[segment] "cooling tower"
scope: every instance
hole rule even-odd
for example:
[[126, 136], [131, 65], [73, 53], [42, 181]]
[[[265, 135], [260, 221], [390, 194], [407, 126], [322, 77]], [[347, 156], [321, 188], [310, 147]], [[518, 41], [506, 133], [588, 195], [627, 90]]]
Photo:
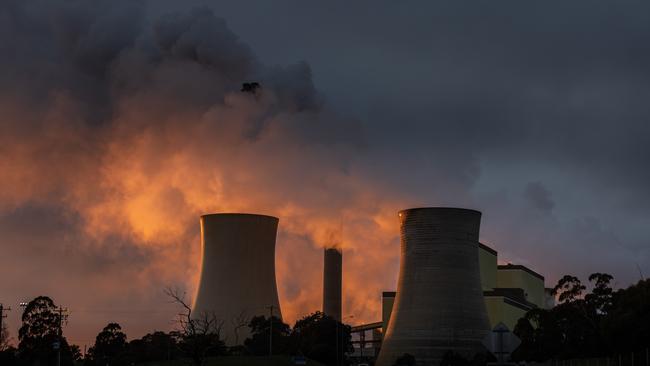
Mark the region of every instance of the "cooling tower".
[[201, 234], [202, 264], [200, 281], [193, 308], [194, 317], [199, 317], [207, 312], [213, 313], [222, 324], [221, 336], [228, 345], [242, 344], [249, 334], [248, 322], [252, 316], [261, 315], [268, 317], [272, 305], [274, 315], [281, 318], [280, 309], [277, 292], [275, 272], [275, 245], [278, 219], [270, 216], [247, 214], [230, 213], [226, 214], [213, 214], [201, 216]]
[[342, 253], [340, 249], [336, 248], [325, 248], [324, 253], [323, 293], [323, 313], [339, 321], [341, 320], [342, 304]]
[[393, 310], [376, 365], [381, 366], [392, 366], [396, 358], [406, 353], [413, 355], [418, 365], [438, 365], [446, 351], [453, 351], [469, 358], [482, 349], [481, 342], [490, 330], [481, 288], [478, 254], [478, 241], [481, 213], [477, 211], [457, 208], [415, 208], [399, 212], [401, 237], [401, 259], [397, 294]]

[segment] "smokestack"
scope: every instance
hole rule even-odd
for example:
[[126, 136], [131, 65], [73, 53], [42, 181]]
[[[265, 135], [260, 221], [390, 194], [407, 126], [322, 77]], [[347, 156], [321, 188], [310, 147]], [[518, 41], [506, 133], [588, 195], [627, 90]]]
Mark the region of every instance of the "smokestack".
[[193, 314], [198, 317], [207, 312], [214, 314], [217, 319], [223, 322], [222, 335], [227, 345], [241, 344], [249, 335], [248, 322], [253, 316], [263, 315], [268, 317], [271, 308], [273, 315], [281, 319], [281, 314], [277, 291], [275, 272], [275, 247], [278, 218], [263, 215], [232, 213], [201, 215], [201, 241], [202, 257], [200, 281], [193, 308]]
[[399, 215], [401, 226], [401, 260], [397, 296], [376, 366], [392, 366], [396, 359], [406, 353], [413, 355], [418, 365], [437, 365], [448, 350], [469, 358], [482, 349], [481, 342], [490, 330], [483, 299], [480, 278], [478, 254], [478, 242], [481, 213], [477, 211], [457, 208], [417, 208], [401, 211]]
[[325, 248], [324, 253], [323, 297], [323, 313], [341, 322], [342, 306], [342, 251], [338, 248], [334, 247], [332, 248]]

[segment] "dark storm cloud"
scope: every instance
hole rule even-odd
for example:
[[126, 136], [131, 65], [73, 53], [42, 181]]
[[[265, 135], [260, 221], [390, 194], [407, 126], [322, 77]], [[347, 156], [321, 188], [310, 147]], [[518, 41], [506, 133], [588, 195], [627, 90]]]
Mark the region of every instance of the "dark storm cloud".
[[[567, 3], [556, 1], [533, 4], [510, 1], [494, 3], [418, 2], [407, 4], [362, 1], [351, 4], [304, 4], [294, 1], [276, 1], [272, 6], [259, 2], [236, 5], [215, 1], [196, 1], [220, 9], [240, 36], [252, 45], [265, 59], [280, 62], [303, 58], [312, 65], [318, 86], [345, 111], [362, 117], [370, 144], [391, 162], [390, 156], [399, 155], [395, 160], [426, 164], [428, 170], [456, 178], [456, 182], [469, 190], [480, 175], [480, 160], [535, 160], [554, 165], [559, 172], [571, 171], [572, 176], [591, 181], [587, 190], [615, 189], [619, 208], [649, 210], [649, 195], [641, 194], [650, 177], [647, 169], [640, 169], [650, 151], [650, 128], [646, 122], [649, 111], [650, 23], [647, 16], [650, 6], [644, 2], [628, 1], [616, 3], [581, 1]], [[426, 195], [432, 179], [395, 179], [395, 184], [408, 184]]]
[[[263, 58], [277, 63], [304, 57], [312, 66], [314, 79], [329, 101], [363, 120], [367, 150], [358, 165], [379, 185], [412, 193], [412, 203], [472, 205], [484, 211], [484, 235], [507, 257], [523, 259], [536, 252], [537, 263], [530, 263], [553, 281], [560, 272], [576, 272], [584, 276], [599, 266], [581, 263], [587, 255], [626, 281], [637, 280], [632, 261], [648, 267], [647, 228], [650, 224], [649, 164], [650, 146], [650, 4], [640, 1], [588, 1], [525, 3], [514, 1], [468, 3], [452, 1], [402, 3], [366, 1], [342, 4], [318, 4], [279, 0], [271, 5], [260, 1], [239, 5], [207, 0], [196, 2], [220, 8], [240, 37], [252, 45]], [[530, 201], [553, 210], [549, 217], [541, 221]], [[551, 202], [543, 191], [532, 192], [528, 182], [544, 182], [544, 189], [553, 193]], [[560, 267], [552, 262], [563, 248], [577, 248], [567, 255]], [[165, 1], [168, 7], [179, 8], [173, 1]], [[606, 265], [597, 258], [611, 258]]]
[[541, 211], [551, 211], [555, 205], [554, 201], [553, 201], [551, 192], [549, 192], [541, 182], [530, 182], [525, 186], [524, 196], [534, 208], [538, 209]]

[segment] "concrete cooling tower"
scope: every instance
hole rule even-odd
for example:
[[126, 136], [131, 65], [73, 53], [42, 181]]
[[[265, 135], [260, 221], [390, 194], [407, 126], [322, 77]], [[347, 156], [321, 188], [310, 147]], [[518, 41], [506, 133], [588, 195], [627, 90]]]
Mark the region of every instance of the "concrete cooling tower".
[[323, 313], [339, 321], [341, 320], [342, 304], [342, 253], [340, 248], [325, 248], [324, 253], [323, 293]]
[[200, 281], [193, 308], [193, 314], [197, 317], [210, 311], [223, 325], [221, 335], [227, 345], [241, 344], [249, 335], [248, 321], [254, 316], [261, 315], [268, 317], [272, 306], [274, 316], [282, 318], [278, 299], [275, 272], [275, 247], [278, 218], [269, 216], [250, 214], [229, 213], [225, 214], [213, 214], [201, 216], [201, 241], [202, 257]]
[[401, 228], [401, 260], [396, 299], [376, 366], [392, 366], [397, 358], [406, 353], [413, 355], [418, 365], [438, 365], [446, 351], [453, 351], [469, 358], [482, 349], [481, 342], [490, 330], [481, 288], [478, 254], [478, 242], [481, 212], [456, 208], [415, 208], [399, 212]]

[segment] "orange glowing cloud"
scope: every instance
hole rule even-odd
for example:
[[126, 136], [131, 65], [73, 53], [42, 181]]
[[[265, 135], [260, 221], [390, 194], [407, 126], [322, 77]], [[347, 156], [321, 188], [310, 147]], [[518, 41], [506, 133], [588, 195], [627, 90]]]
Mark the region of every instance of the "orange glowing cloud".
[[[281, 218], [276, 256], [278, 288], [286, 322], [321, 308], [322, 282], [322, 247], [340, 244], [344, 251], [344, 314], [355, 314], [355, 322], [374, 321], [380, 318], [379, 297], [382, 290], [393, 288], [398, 254], [396, 213], [406, 199], [385, 191], [354, 169], [355, 156], [362, 153], [354, 121], [344, 120], [318, 102], [307, 67], [301, 64], [290, 68], [255, 71], [262, 76], [262, 89], [256, 94], [239, 92], [240, 81], [253, 74], [221, 59], [196, 60], [184, 53], [180, 43], [206, 42], [201, 35], [181, 27], [192, 27], [194, 21], [230, 36], [212, 14], [198, 14], [189, 17], [170, 28], [179, 33], [175, 47], [161, 41], [158, 57], [148, 57], [145, 50], [133, 46], [123, 48], [102, 75], [108, 100], [98, 108], [84, 96], [57, 85], [35, 109], [29, 96], [0, 96], [0, 210], [7, 211], [28, 203], [61, 207], [79, 229], [67, 242], [79, 251], [99, 252], [98, 268], [110, 268], [111, 258], [137, 258], [137, 264], [113, 268], [108, 276], [99, 269], [84, 278], [77, 277], [78, 287], [101, 287], [103, 296], [78, 301], [97, 308], [102, 298], [114, 306], [115, 298], [142, 297], [142, 301], [154, 301], [149, 294], [160, 291], [161, 283], [184, 283], [190, 294], [196, 287], [199, 268], [199, 215], [214, 212], [248, 212], [274, 215]], [[207, 45], [227, 55], [246, 55], [243, 44], [223, 42], [227, 44]], [[131, 292], [117, 296], [125, 285]], [[70, 76], [85, 80], [76, 73]]]

